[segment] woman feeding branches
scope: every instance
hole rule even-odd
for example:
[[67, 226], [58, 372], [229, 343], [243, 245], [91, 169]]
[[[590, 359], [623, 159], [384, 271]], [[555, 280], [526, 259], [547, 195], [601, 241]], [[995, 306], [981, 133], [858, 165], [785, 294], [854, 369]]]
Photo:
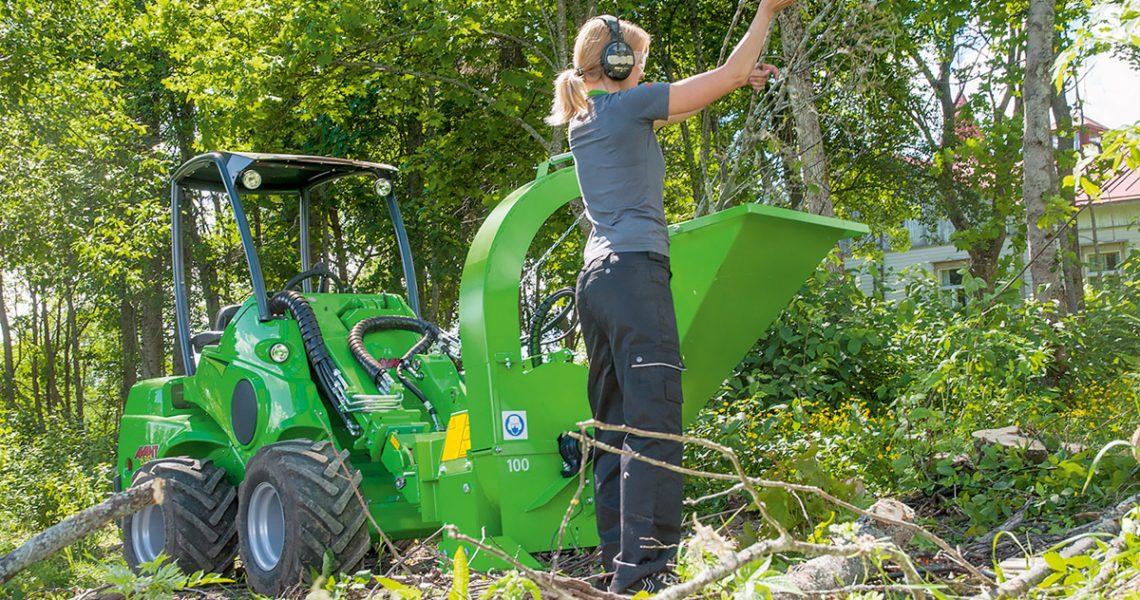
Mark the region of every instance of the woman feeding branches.
[[[577, 306], [589, 358], [588, 395], [595, 420], [657, 432], [682, 433], [681, 359], [674, 307], [670, 289], [669, 244], [663, 205], [664, 160], [653, 129], [681, 121], [745, 84], [761, 91], [777, 69], [769, 64], [756, 67], [772, 18], [794, 0], [763, 0], [745, 35], [722, 66], [677, 82], [639, 85], [648, 57], [650, 37], [640, 26], [606, 15], [588, 20], [579, 30], [574, 49], [574, 68], [561, 72], [555, 83], [555, 101], [547, 122], [553, 126], [569, 125], [569, 137], [587, 216], [593, 227], [584, 252], [584, 265], [577, 282]], [[682, 485], [681, 475], [623, 456], [598, 452], [593, 459], [597, 521], [610, 592], [657, 591], [671, 583], [668, 563], [676, 554], [681, 525]], [[679, 466], [683, 450], [681, 443], [599, 430], [598, 441]]]

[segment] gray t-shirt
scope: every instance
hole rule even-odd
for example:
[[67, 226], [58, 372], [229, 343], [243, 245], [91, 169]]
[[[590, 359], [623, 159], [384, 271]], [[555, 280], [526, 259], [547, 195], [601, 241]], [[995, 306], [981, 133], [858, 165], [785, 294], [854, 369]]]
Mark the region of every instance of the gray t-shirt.
[[653, 121], [668, 119], [669, 84], [651, 83], [618, 92], [591, 96], [591, 111], [584, 117], [574, 118], [569, 125], [569, 139], [588, 219], [594, 227], [584, 252], [584, 264], [610, 253], [648, 251], [668, 256], [668, 234], [663, 205], [664, 159], [654, 131]]

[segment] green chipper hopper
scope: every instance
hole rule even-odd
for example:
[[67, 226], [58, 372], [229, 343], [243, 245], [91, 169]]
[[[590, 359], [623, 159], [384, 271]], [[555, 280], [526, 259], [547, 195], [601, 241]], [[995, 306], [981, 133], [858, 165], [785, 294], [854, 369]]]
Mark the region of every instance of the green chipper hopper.
[[[166, 553], [186, 570], [231, 571], [240, 553], [249, 585], [260, 594], [277, 594], [316, 570], [356, 571], [377, 540], [422, 537], [448, 524], [537, 568], [533, 553], [598, 544], [589, 485], [560, 539], [559, 530], [579, 481], [560, 451], [559, 436], [590, 416], [586, 396], [586, 368], [571, 350], [543, 344], [537, 357], [521, 342], [520, 283], [527, 251], [546, 219], [581, 193], [568, 154], [540, 164], [537, 177], [495, 206], [476, 236], [465, 262], [460, 291], [458, 340], [420, 318], [412, 253], [393, 192], [394, 168], [379, 164], [319, 157], [215, 152], [191, 159], [174, 174], [172, 184], [173, 240], [180, 240], [182, 205], [187, 190], [225, 193], [244, 249], [253, 294], [243, 305], [221, 308], [211, 331], [191, 332], [183, 249], [174, 243], [175, 310], [184, 375], [140, 382], [130, 392], [121, 427], [117, 472], [119, 485], [136, 485], [157, 477], [167, 480], [165, 502], [123, 520], [126, 561], [133, 567]], [[690, 422], [839, 239], [867, 233], [864, 225], [752, 204], [671, 226], [672, 282], [684, 360], [685, 420]], [[335, 275], [310, 255], [309, 200], [315, 189], [346, 177], [369, 177], [391, 216], [407, 289], [365, 294], [328, 288]], [[241, 196], [262, 193], [297, 196], [301, 272], [280, 292], [267, 292]], [[502, 567], [494, 556], [467, 549], [473, 569]], [[452, 553], [461, 543], [446, 537], [442, 549]]]

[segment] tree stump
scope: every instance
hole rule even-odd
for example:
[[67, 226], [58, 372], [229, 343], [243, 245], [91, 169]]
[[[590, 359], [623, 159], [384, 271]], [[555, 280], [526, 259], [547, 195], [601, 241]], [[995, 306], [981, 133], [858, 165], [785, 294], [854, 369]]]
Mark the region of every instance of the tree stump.
[[975, 446], [981, 451], [987, 446], [998, 446], [1011, 449], [1017, 449], [1025, 452], [1026, 458], [1035, 463], [1041, 463], [1048, 457], [1049, 451], [1040, 441], [1023, 435], [1018, 426], [1011, 426], [1003, 428], [980, 430], [972, 432]]

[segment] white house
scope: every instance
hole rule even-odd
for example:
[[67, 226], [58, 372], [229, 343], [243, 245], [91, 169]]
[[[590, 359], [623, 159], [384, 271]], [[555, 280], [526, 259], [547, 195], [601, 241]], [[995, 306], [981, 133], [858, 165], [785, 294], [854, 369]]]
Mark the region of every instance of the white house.
[[[1118, 175], [1103, 185], [1101, 199], [1092, 202], [1082, 192], [1075, 201], [1080, 210], [1077, 221], [1082, 258], [1085, 265], [1086, 285], [1096, 285], [1099, 278], [1114, 274], [1130, 250], [1140, 248], [1140, 172], [1128, 170]], [[965, 296], [961, 290], [962, 276], [960, 270], [969, 266], [969, 255], [964, 251], [958, 250], [949, 240], [954, 230], [949, 221], [940, 221], [932, 230], [917, 221], [908, 221], [905, 225], [910, 234], [911, 248], [904, 252], [886, 251], [883, 260], [876, 273], [862, 273], [859, 286], [868, 294], [872, 293], [878, 279], [889, 297], [901, 297], [903, 284], [901, 275], [904, 271], [922, 269], [937, 280], [944, 290], [963, 300]], [[1097, 143], [1103, 127], [1088, 120], [1078, 143]], [[860, 268], [862, 261], [847, 260], [847, 268]], [[1001, 253], [1006, 257], [1012, 250], [1008, 241]], [[1026, 283], [1032, 284], [1026, 271]], [[1028, 260], [1027, 252], [1020, 264]], [[1023, 290], [1031, 289], [1027, 284]]]

